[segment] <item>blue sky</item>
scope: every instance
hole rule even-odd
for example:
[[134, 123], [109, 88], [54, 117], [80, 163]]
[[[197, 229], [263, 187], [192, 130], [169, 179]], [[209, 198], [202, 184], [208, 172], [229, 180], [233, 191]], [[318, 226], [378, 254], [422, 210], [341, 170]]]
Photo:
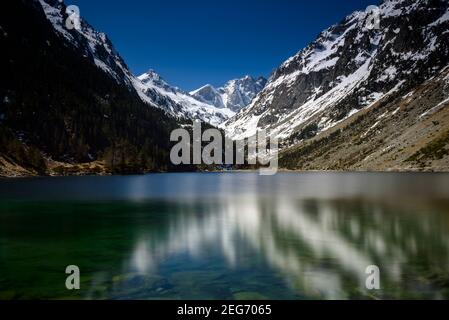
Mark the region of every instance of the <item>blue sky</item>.
[[108, 34], [117, 49], [126, 61], [133, 72], [138, 75], [152, 68], [162, 75], [168, 82], [187, 90], [192, 90], [208, 83], [219, 86], [229, 80], [249, 74], [255, 77], [261, 75], [268, 77], [272, 71], [284, 61], [311, 42], [322, 30], [339, 21], [354, 10], [364, 10], [368, 5], [378, 3], [377, 0], [210, 0], [74, 0], [65, 0], [66, 4], [75, 4], [80, 7], [81, 15], [89, 21], [95, 28]]

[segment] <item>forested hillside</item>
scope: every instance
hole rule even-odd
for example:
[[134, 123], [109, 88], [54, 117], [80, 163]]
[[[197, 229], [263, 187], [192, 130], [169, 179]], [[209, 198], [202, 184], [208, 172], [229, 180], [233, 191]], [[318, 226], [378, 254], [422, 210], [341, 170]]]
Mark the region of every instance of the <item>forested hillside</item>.
[[20, 0], [7, 0], [2, 3], [0, 38], [1, 47], [0, 122], [0, 174], [46, 174], [51, 172], [61, 174], [79, 164], [89, 163], [94, 165], [75, 167], [74, 170], [121, 172], [157, 171], [169, 169], [169, 133], [178, 126], [176, 121], [157, 109], [144, 104], [134, 90], [121, 84], [94, 64], [75, 46], [56, 33], [44, 13], [38, 1]]

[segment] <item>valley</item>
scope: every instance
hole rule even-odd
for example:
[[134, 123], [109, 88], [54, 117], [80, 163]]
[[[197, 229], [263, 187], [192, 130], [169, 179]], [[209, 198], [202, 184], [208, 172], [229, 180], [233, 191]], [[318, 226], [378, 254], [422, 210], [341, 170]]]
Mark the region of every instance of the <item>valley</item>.
[[286, 170], [414, 171], [449, 171], [449, 124], [448, 120], [449, 90], [449, 4], [442, 0], [385, 0], [378, 6], [379, 22], [375, 29], [369, 24], [371, 11], [357, 11], [320, 33], [314, 41], [276, 68], [269, 78], [247, 76], [229, 81], [218, 88], [209, 84], [189, 92], [171, 85], [157, 71], [151, 70], [139, 76], [133, 74], [106, 34], [96, 30], [82, 17], [79, 30], [69, 30], [64, 26], [68, 17], [65, 4], [56, 0], [8, 1], [9, 11], [25, 17], [32, 28], [25, 27], [3, 13], [0, 39], [6, 51], [2, 63], [3, 76], [0, 94], [0, 176], [106, 174], [204, 170], [204, 167], [173, 167], [168, 158], [171, 147], [170, 132], [198, 120], [209, 126], [219, 128], [235, 141], [251, 138], [260, 130], [266, 130], [270, 137], [280, 140], [279, 165]]

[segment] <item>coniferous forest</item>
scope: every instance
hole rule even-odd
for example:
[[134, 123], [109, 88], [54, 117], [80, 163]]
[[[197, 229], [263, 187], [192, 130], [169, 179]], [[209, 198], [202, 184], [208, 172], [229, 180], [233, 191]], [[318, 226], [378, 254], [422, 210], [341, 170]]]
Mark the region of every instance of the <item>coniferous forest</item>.
[[[0, 12], [3, 29], [16, 33], [0, 37], [1, 47], [1, 77], [0, 94], [3, 98], [0, 105], [0, 153], [6, 162], [15, 164], [38, 174], [48, 174], [46, 158], [62, 163], [73, 164], [90, 163], [100, 160], [109, 173], [131, 173], [169, 170], [169, 134], [177, 125], [177, 121], [165, 115], [163, 111], [150, 107], [141, 101], [135, 92], [120, 84], [89, 61], [73, 47], [61, 42], [51, 25], [45, 18], [42, 11], [34, 9], [35, 1], [8, 1], [7, 9]], [[67, 174], [65, 166], [54, 166], [54, 174]], [[92, 173], [105, 168], [91, 168]], [[78, 172], [80, 167], [74, 167]]]

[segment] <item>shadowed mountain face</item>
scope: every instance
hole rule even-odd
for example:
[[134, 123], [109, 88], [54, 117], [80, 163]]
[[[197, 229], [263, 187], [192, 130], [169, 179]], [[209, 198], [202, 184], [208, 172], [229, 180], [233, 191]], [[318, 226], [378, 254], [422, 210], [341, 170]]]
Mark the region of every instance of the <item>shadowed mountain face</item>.
[[[449, 42], [447, 32], [449, 25], [449, 2], [440, 0], [386, 0], [375, 11], [355, 12], [339, 23], [322, 32], [314, 42], [284, 63], [274, 72], [265, 88], [253, 101], [249, 106], [223, 125], [230, 136], [237, 139], [254, 135], [258, 129], [269, 129], [273, 135], [282, 139], [284, 148], [298, 145], [302, 146], [312, 139], [335, 128], [344, 129], [345, 120], [358, 118], [376, 109], [377, 116], [390, 115], [410, 98], [414, 100], [424, 98], [415, 92], [424, 85], [428, 86], [424, 97], [431, 94], [435, 98], [423, 102], [417, 118], [411, 119], [402, 114], [396, 117], [407, 118], [396, 129], [407, 128], [406, 120], [411, 125], [419, 122], [430, 131], [437, 132], [425, 122], [426, 117], [418, 118], [421, 114], [434, 108], [428, 115], [435, 113], [447, 106], [448, 93], [446, 72], [448, 64]], [[370, 121], [364, 121], [359, 130], [375, 129], [385, 121], [372, 116]], [[362, 133], [359, 137], [360, 143], [375, 149], [376, 145]], [[378, 28], [369, 23], [378, 18], [379, 23]], [[438, 84], [432, 85], [433, 77], [440, 77]], [[449, 127], [445, 125], [438, 129], [447, 131]], [[315, 155], [305, 152], [306, 157]], [[382, 149], [390, 146], [383, 144]], [[324, 164], [318, 168], [327, 168]], [[343, 163], [341, 168], [347, 168]], [[403, 114], [404, 108], [399, 109]]]
[[[102, 172], [106, 166], [113, 171], [136, 172], [143, 170], [157, 170], [168, 168], [169, 134], [178, 124], [162, 112], [142, 102], [132, 85], [131, 76], [122, 59], [118, 56], [105, 36], [92, 30], [86, 23], [82, 23], [81, 31], [56, 30], [54, 24], [64, 17], [65, 7], [57, 1], [37, 1], [9, 0], [4, 3], [5, 9], [1, 11], [1, 29], [0, 41], [2, 46], [0, 100], [0, 174], [6, 175], [48, 173], [58, 166], [62, 174], [66, 164], [73, 165], [85, 162], [99, 162], [94, 172]], [[83, 172], [82, 167], [74, 171]]]

